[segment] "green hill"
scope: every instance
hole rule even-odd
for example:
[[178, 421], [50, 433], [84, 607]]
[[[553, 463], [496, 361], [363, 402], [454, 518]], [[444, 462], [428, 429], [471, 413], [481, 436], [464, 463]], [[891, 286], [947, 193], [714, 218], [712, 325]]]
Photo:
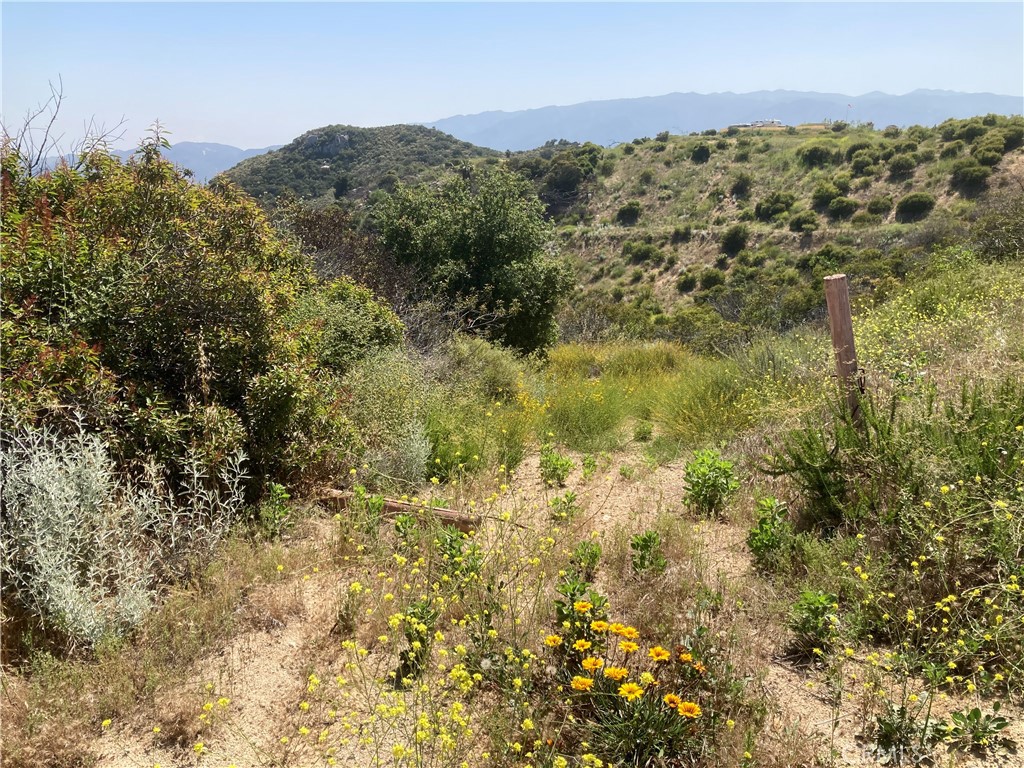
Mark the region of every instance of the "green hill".
[[364, 194], [379, 188], [391, 189], [397, 180], [412, 182], [425, 180], [458, 163], [485, 157], [499, 157], [500, 153], [458, 140], [438, 130], [416, 125], [398, 125], [373, 128], [334, 125], [311, 130], [278, 150], [245, 160], [223, 174], [257, 199], [273, 199], [287, 191], [303, 198]]
[[579, 276], [578, 298], [563, 319], [563, 337], [588, 339], [596, 334], [676, 338], [698, 346], [719, 346], [760, 327], [780, 331], [822, 314], [821, 277], [832, 272], [847, 271], [857, 293], [883, 291], [921, 263], [931, 248], [962, 239], [966, 227], [1005, 196], [1020, 195], [1019, 181], [1024, 172], [1024, 119], [992, 116], [945, 122], [937, 127], [877, 130], [840, 124], [783, 129], [740, 130], [636, 140], [593, 156], [573, 145], [541, 162], [514, 156], [510, 163], [527, 166], [543, 198], [546, 180], [566, 158], [586, 157], [588, 168], [568, 204], [555, 211], [564, 251], [574, 256]]

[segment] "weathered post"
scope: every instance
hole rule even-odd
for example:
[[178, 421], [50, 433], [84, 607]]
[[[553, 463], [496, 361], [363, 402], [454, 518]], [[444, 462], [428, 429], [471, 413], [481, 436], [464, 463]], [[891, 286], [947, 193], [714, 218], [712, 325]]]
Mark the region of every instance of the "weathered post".
[[824, 277], [825, 292], [833, 347], [835, 355], [837, 377], [841, 391], [844, 393], [849, 412], [857, 425], [862, 425], [863, 419], [860, 407], [860, 397], [863, 392], [863, 385], [858, 374], [858, 366], [854, 340], [851, 309], [849, 297], [848, 280], [844, 273]]

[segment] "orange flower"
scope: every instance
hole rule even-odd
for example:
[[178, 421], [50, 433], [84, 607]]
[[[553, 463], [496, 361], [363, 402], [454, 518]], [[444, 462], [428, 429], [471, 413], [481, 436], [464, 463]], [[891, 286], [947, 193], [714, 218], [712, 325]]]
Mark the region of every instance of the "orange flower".
[[609, 627], [609, 631], [612, 633], [621, 635], [622, 631], [626, 629], [626, 626], [618, 622], [613, 622]]
[[699, 673], [703, 675], [706, 671], [706, 667], [700, 661], [695, 661], [692, 665], [693, 669]]
[[686, 652], [682, 652], [679, 656], [680, 660], [685, 663], [689, 663], [693, 661], [692, 654]]
[[638, 651], [639, 647], [637, 643], [628, 640], [624, 640], [619, 643], [619, 649], [624, 653], [628, 654]]
[[582, 666], [587, 672], [594, 672], [601, 668], [605, 663], [602, 659], [591, 657], [583, 659]]
[[666, 649], [660, 646], [654, 646], [649, 651], [650, 658], [656, 662], [668, 661], [671, 657], [671, 653]]
[[699, 705], [693, 702], [682, 702], [676, 707], [679, 714], [684, 717], [691, 719], [695, 719], [701, 716], [702, 711]]
[[617, 681], [621, 681], [627, 677], [628, 677], [628, 668], [609, 666], [604, 669], [603, 673], [605, 677]]
[[644, 689], [640, 686], [634, 683], [626, 683], [618, 688], [618, 694], [629, 701], [634, 701], [640, 698], [644, 694]]
[[635, 640], [639, 638], [639, 631], [634, 627], [630, 626], [626, 626], [620, 633], [621, 636], [627, 639], [631, 640]]
[[671, 708], [676, 708], [682, 704], [682, 699], [678, 695], [673, 693], [669, 693], [664, 696], [663, 699], [664, 704]]
[[589, 691], [593, 687], [594, 679], [578, 676], [573, 676], [571, 683], [571, 687], [578, 691]]

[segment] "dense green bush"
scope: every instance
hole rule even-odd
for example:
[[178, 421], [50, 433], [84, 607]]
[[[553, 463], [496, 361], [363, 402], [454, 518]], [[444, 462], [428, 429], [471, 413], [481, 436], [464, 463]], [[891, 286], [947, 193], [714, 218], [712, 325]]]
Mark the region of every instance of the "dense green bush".
[[676, 288], [679, 293], [687, 293], [693, 290], [697, 285], [697, 277], [693, 272], [685, 271], [678, 276], [676, 283]]
[[812, 202], [815, 208], [821, 209], [825, 209], [832, 200], [842, 195], [842, 191], [832, 181], [820, 181], [814, 188], [812, 192]]
[[616, 221], [623, 226], [633, 226], [637, 224], [642, 213], [642, 204], [638, 201], [634, 200], [628, 202], [620, 207], [616, 213]]
[[342, 375], [355, 363], [370, 354], [400, 344], [402, 337], [402, 325], [392, 311], [378, 302], [369, 290], [342, 278], [300, 296], [287, 319], [288, 324], [304, 336], [320, 366]]
[[934, 196], [925, 192], [917, 192], [906, 195], [896, 203], [895, 213], [897, 220], [903, 222], [914, 221], [924, 217], [933, 209], [936, 203]]
[[[213, 462], [239, 447], [249, 454], [253, 493], [266, 481], [301, 482], [356, 446], [340, 412], [342, 399], [328, 369], [317, 373], [318, 361], [338, 365], [378, 343], [397, 343], [401, 330], [392, 314], [346, 282], [316, 293], [309, 261], [275, 233], [258, 207], [226, 181], [197, 187], [160, 156], [160, 141], [146, 143], [126, 165], [99, 151], [45, 176], [29, 177], [19, 156], [5, 148], [3, 156], [3, 313], [12, 320], [3, 325], [5, 418], [27, 423], [62, 423], [67, 413], [80, 412], [89, 428], [106, 433], [117, 461], [155, 459], [172, 470], [182, 470], [189, 450]], [[315, 457], [305, 465], [297, 457]]]
[[742, 198], [747, 196], [752, 186], [754, 180], [752, 175], [747, 172], [741, 171], [734, 176], [730, 187], [730, 193], [735, 197]]
[[872, 214], [881, 215], [885, 215], [892, 210], [893, 201], [890, 195], [878, 195], [869, 200], [867, 207], [867, 211]]
[[844, 156], [846, 161], [850, 162], [858, 152], [866, 150], [874, 150], [875, 145], [872, 141], [865, 139], [860, 139], [850, 143], [845, 150]]
[[837, 143], [829, 140], [814, 139], [799, 146], [796, 151], [797, 156], [805, 166], [812, 168], [829, 166], [841, 162], [843, 155]]
[[912, 174], [917, 165], [916, 159], [911, 154], [897, 154], [889, 160], [888, 165], [890, 173], [894, 178], [903, 178]]
[[939, 154], [940, 158], [946, 159], [959, 156], [963, 152], [964, 146], [964, 142], [960, 140], [955, 140], [944, 145]]
[[991, 168], [980, 164], [975, 157], [966, 157], [959, 160], [954, 164], [950, 181], [952, 187], [967, 195], [976, 194], [984, 189], [991, 174]]
[[772, 192], [756, 204], [755, 209], [755, 216], [760, 220], [765, 221], [769, 221], [789, 210], [796, 200], [796, 196], [789, 192], [780, 192]]
[[737, 254], [746, 247], [749, 235], [749, 231], [745, 225], [741, 224], [737, 224], [728, 228], [722, 235], [720, 241], [721, 250], [725, 253], [732, 256]]
[[710, 159], [711, 153], [711, 148], [707, 143], [701, 142], [694, 147], [691, 151], [690, 156], [691, 161], [698, 164], [706, 163]]
[[553, 234], [543, 218], [543, 205], [527, 181], [501, 166], [447, 176], [438, 186], [412, 188], [402, 185], [375, 207], [382, 245], [400, 262], [414, 268], [425, 287], [444, 297], [445, 301], [460, 307], [461, 322], [469, 329], [481, 328], [486, 336], [522, 351], [538, 350], [553, 341], [555, 314], [571, 284], [567, 264], [546, 250]]
[[850, 159], [850, 165], [852, 173], [856, 176], [873, 176], [878, 170], [878, 164], [880, 157], [875, 151], [869, 150], [860, 150]]
[[817, 215], [812, 210], [804, 210], [793, 215], [789, 220], [788, 226], [791, 231], [806, 233], [812, 232], [818, 229], [819, 225], [819, 220]]
[[689, 242], [691, 240], [693, 233], [692, 226], [688, 224], [687, 225], [674, 227], [670, 240], [673, 245]]
[[661, 250], [656, 246], [651, 243], [631, 241], [627, 241], [622, 248], [622, 254], [632, 262], [637, 263], [647, 262], [654, 264], [659, 264], [663, 262], [665, 257]]
[[840, 196], [832, 199], [828, 205], [828, 214], [834, 218], [848, 218], [854, 214], [859, 207], [859, 203], [854, 199], [847, 197]]

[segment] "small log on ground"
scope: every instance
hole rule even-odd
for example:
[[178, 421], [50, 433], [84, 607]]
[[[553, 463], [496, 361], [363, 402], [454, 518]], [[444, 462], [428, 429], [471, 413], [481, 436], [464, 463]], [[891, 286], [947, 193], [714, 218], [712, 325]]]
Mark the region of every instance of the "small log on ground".
[[[464, 533], [478, 529], [481, 519], [479, 515], [467, 515], [448, 508], [426, 505], [419, 505], [384, 497], [384, 511], [392, 516], [404, 513], [421, 515], [425, 514], [434, 516], [443, 523], [454, 527]], [[353, 492], [334, 489], [324, 489], [318, 497], [319, 501], [339, 510], [347, 507], [354, 496]]]

